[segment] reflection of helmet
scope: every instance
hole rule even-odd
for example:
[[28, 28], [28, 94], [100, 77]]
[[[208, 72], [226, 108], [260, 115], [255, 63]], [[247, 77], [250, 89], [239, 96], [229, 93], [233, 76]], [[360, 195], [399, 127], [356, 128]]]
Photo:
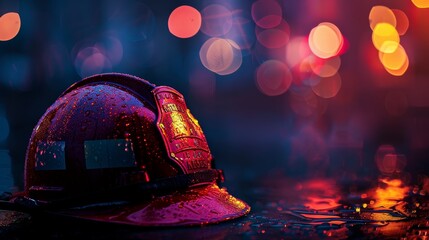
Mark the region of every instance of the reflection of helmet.
[[238, 217], [248, 213], [250, 208], [246, 203], [229, 195], [227, 191], [218, 187], [217, 183], [223, 180], [222, 171], [212, 168], [213, 159], [204, 135], [197, 120], [193, 117], [186, 105], [183, 96], [171, 87], [154, 85], [146, 81], [133, 76], [113, 73], [93, 76], [76, 83], [66, 90], [46, 112], [35, 127], [27, 149], [25, 169], [25, 198], [37, 206], [41, 206], [57, 213], [93, 220], [147, 226], [190, 225], [217, 222]]

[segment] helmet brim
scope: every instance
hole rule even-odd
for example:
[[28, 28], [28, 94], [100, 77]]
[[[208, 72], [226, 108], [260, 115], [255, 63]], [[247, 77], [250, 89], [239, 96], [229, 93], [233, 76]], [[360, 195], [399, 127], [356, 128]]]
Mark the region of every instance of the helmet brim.
[[225, 188], [220, 188], [214, 183], [209, 185], [195, 187], [182, 191], [178, 191], [171, 194], [154, 198], [149, 201], [127, 204], [111, 204], [107, 207], [82, 207], [58, 211], [55, 213], [61, 215], [102, 222], [141, 226], [187, 226], [211, 224], [237, 218], [246, 215], [250, 210], [250, 206], [243, 201], [230, 195]]

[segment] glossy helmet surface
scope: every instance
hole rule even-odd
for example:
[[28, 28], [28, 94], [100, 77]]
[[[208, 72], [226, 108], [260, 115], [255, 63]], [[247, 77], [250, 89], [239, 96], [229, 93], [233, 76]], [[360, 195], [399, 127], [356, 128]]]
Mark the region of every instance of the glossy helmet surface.
[[145, 226], [190, 225], [218, 222], [242, 216], [249, 212], [250, 208], [246, 203], [230, 195], [225, 189], [219, 188], [217, 183], [224, 180], [222, 171], [213, 168], [213, 158], [202, 129], [187, 107], [182, 94], [169, 86], [157, 86], [147, 81], [134, 76], [115, 73], [109, 73], [88, 77], [70, 86], [47, 110], [34, 129], [27, 150], [25, 166], [25, 196], [41, 206], [61, 214], [99, 221]]

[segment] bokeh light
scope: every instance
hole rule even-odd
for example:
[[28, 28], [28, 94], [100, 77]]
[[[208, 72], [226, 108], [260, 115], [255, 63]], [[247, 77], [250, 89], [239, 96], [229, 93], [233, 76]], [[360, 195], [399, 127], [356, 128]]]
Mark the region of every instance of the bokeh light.
[[388, 68], [383, 65], [386, 71], [392, 75], [395, 76], [403, 76], [407, 70], [409, 66], [409, 61], [408, 57], [407, 57], [405, 62], [400, 69], [396, 69], [398, 70]]
[[229, 32], [232, 26], [232, 14], [230, 10], [224, 6], [219, 4], [211, 4], [203, 9], [202, 13], [202, 20], [201, 31], [207, 35], [213, 37], [223, 36]]
[[251, 18], [250, 14], [244, 11], [235, 12], [232, 19], [232, 24], [231, 29], [224, 37], [232, 40], [236, 42], [239, 46], [241, 50], [249, 50], [242, 53], [250, 54], [251, 52], [250, 50], [254, 44], [256, 38], [254, 32], [254, 24]]
[[168, 19], [168, 26], [170, 33], [179, 38], [189, 38], [195, 35], [200, 30], [201, 24], [201, 16], [200, 12], [196, 9], [187, 5], [183, 5], [173, 10]]
[[242, 62], [242, 56], [241, 51], [238, 45], [233, 41], [229, 39], [217, 38], [210, 38], [205, 42], [201, 48], [199, 53], [201, 62], [207, 69], [220, 75], [226, 75], [234, 73], [241, 66]]
[[427, 0], [412, 0], [412, 2], [416, 7], [421, 8], [429, 8], [429, 1]]
[[123, 57], [123, 45], [119, 39], [115, 36], [108, 36], [104, 38], [94, 46], [101, 51], [100, 52], [107, 57], [112, 64], [113, 65], [115, 65], [120, 63]]
[[379, 146], [378, 146], [377, 150], [375, 154], [375, 161], [379, 169], [383, 167], [383, 162], [386, 155], [396, 155], [396, 151], [395, 147], [389, 144], [383, 144]]
[[397, 48], [394, 52], [390, 53], [384, 53], [380, 51], [379, 54], [379, 58], [383, 66], [387, 72], [394, 76], [400, 76], [404, 75], [407, 70], [409, 66], [409, 59], [407, 54], [405, 50], [399, 43]]
[[381, 173], [386, 174], [390, 174], [399, 173], [402, 171], [406, 164], [406, 159], [404, 155], [400, 154], [385, 154], [378, 167]]
[[256, 34], [258, 42], [262, 44], [264, 47], [269, 48], [279, 48], [285, 46], [289, 40], [290, 34], [290, 28], [286, 21], [282, 20], [280, 24], [273, 28], [267, 29], [262, 29], [258, 27], [256, 27]]
[[91, 75], [111, 71], [112, 65], [110, 61], [98, 48], [94, 47], [85, 47], [78, 52], [74, 62], [76, 71], [82, 78], [87, 77]]
[[334, 24], [327, 22], [323, 22], [318, 25], [311, 30], [308, 41], [311, 51], [317, 56], [321, 58], [329, 58], [337, 55], [340, 51], [343, 45], [344, 41], [343, 37], [339, 29]]
[[399, 44], [397, 48], [394, 52], [389, 53], [379, 52], [379, 58], [384, 67], [391, 70], [398, 70], [402, 68], [406, 63], [408, 58], [407, 54], [404, 48]]
[[313, 86], [312, 87], [313, 92], [320, 97], [325, 98], [331, 98], [335, 97], [341, 88], [342, 82], [341, 76], [338, 73], [330, 77], [324, 78], [322, 78], [319, 82], [319, 83]]
[[310, 65], [313, 72], [315, 74], [321, 77], [330, 77], [336, 74], [338, 71], [341, 65], [341, 59], [338, 55], [334, 57], [326, 59], [319, 59], [314, 57], [313, 60]]
[[374, 30], [376, 25], [380, 23], [386, 23], [391, 25], [395, 27], [397, 23], [397, 20], [393, 11], [389, 8], [385, 6], [378, 5], [373, 7], [372, 8], [369, 14], [369, 19], [370, 27], [373, 31]]
[[271, 96], [275, 96], [280, 95], [284, 93], [288, 90], [291, 85], [292, 81], [292, 75], [287, 65], [280, 61], [276, 60], [268, 60], [263, 63], [258, 67], [256, 75], [256, 82], [258, 87], [260, 91], [266, 95]]
[[280, 5], [277, 1], [273, 0], [258, 0], [252, 4], [252, 10], [251, 8], [252, 16], [252, 17], [257, 26], [261, 27], [262, 28], [271, 28], [275, 27], [279, 24], [281, 23], [283, 14], [282, 9]]
[[294, 67], [301, 63], [302, 60], [308, 57], [311, 53], [311, 51], [308, 45], [308, 40], [304, 37], [295, 37], [291, 39], [290, 40], [286, 47], [286, 61], [289, 67]]
[[399, 34], [395, 27], [393, 25], [386, 23], [380, 23], [376, 25], [372, 34], [372, 40], [373, 44], [377, 50], [378, 50], [385, 53], [391, 53], [395, 51], [398, 47], [400, 40]]
[[21, 23], [20, 16], [18, 13], [14, 12], [10, 12], [5, 14], [0, 17], [0, 41], [7, 41], [12, 39], [18, 34], [21, 27]]
[[396, 18], [396, 28], [398, 32], [398, 34], [402, 36], [403, 35], [406, 33], [409, 27], [409, 20], [407, 16], [402, 10], [396, 9], [392, 9], [393, 12]]

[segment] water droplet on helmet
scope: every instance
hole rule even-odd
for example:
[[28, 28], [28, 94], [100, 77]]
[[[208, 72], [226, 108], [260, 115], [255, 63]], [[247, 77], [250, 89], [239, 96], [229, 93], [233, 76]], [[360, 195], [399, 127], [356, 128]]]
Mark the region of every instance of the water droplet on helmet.
[[128, 106], [125, 104], [124, 104], [120, 107], [125, 108]]
[[85, 116], [88, 117], [89, 116], [91, 112], [88, 110], [86, 111], [85, 112]]

